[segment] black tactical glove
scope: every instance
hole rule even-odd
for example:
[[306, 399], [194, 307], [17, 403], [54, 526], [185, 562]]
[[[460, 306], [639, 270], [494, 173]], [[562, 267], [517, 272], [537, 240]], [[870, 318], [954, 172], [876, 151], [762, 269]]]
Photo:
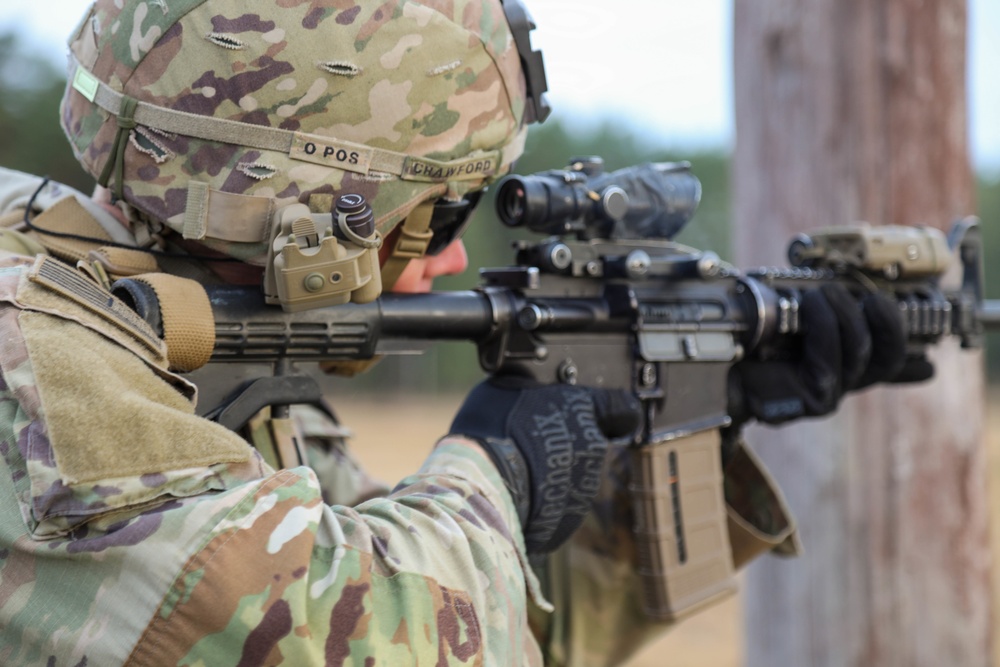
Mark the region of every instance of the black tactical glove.
[[829, 284], [805, 292], [800, 300], [799, 315], [803, 331], [801, 346], [791, 360], [766, 360], [747, 359], [735, 365], [730, 373], [729, 392], [730, 414], [736, 427], [752, 417], [769, 424], [779, 424], [796, 418], [825, 415], [835, 410], [844, 394], [882, 381], [907, 382], [924, 380], [933, 376], [933, 367], [926, 358], [908, 359], [903, 322], [896, 303], [878, 293], [868, 294], [859, 301], [841, 284]]
[[510, 490], [523, 528], [527, 551], [531, 554], [551, 552], [569, 538], [582, 522], [598, 489], [609, 438], [627, 435], [638, 427], [641, 414], [639, 402], [628, 392], [563, 385], [542, 385], [521, 377], [501, 377], [485, 381], [472, 390], [453, 422], [450, 432], [477, 440], [489, 454]]

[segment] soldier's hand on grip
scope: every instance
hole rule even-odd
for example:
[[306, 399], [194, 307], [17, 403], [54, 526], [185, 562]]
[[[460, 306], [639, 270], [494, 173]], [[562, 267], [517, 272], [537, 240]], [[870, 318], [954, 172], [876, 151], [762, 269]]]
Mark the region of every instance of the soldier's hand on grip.
[[872, 293], [858, 300], [841, 284], [830, 284], [803, 293], [798, 311], [804, 333], [796, 357], [790, 360], [745, 360], [734, 366], [730, 375], [730, 413], [736, 426], [751, 418], [770, 424], [778, 424], [802, 417], [821, 416], [833, 412], [846, 392], [861, 389], [878, 382], [902, 382], [925, 380], [933, 374], [933, 368], [925, 358], [908, 360], [903, 322], [896, 303], [879, 293]]
[[504, 478], [513, 498], [523, 529], [528, 553], [546, 553], [558, 547], [579, 527], [597, 491], [608, 446], [608, 439], [627, 435], [638, 427], [641, 415], [639, 402], [628, 392], [566, 385], [541, 385], [529, 379], [517, 377], [501, 377], [484, 381], [470, 393], [451, 426], [451, 434], [465, 436], [477, 441], [485, 448]]

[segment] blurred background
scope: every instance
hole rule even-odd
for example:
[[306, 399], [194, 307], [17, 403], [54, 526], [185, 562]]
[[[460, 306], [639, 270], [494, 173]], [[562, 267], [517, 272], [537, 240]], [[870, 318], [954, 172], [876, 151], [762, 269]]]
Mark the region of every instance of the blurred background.
[[[623, 4], [590, 0], [536, 0], [528, 5], [538, 25], [532, 42], [545, 53], [553, 114], [545, 124], [533, 128], [517, 171], [524, 174], [563, 166], [572, 155], [601, 155], [610, 170], [645, 161], [687, 160], [702, 181], [704, 194], [700, 210], [678, 241], [730, 257], [729, 158], [734, 142], [732, 99], [732, 0], [631, 0]], [[34, 3], [0, 2], [0, 166], [38, 173], [89, 192], [93, 185], [74, 160], [58, 125], [57, 110], [64, 86], [64, 41], [89, 3], [84, 0], [46, 0]], [[357, 450], [364, 462], [391, 481], [413, 470], [446, 426], [461, 396], [481, 376], [471, 344], [438, 344], [421, 356], [388, 358], [362, 378], [335, 382], [332, 388], [342, 416], [357, 433]], [[969, 0], [969, 131], [971, 156], [978, 178], [978, 207], [986, 242], [987, 297], [1000, 298], [1000, 276], [989, 275], [1000, 266], [1000, 40], [1000, 1]], [[658, 664], [664, 656], [670, 665], [737, 665], [741, 650], [739, 605], [734, 600], [683, 624], [683, 629], [638, 657], [633, 666]], [[439, 289], [468, 289], [479, 283], [476, 267], [501, 266], [512, 261], [511, 242], [521, 234], [505, 229], [494, 219], [492, 201], [485, 202], [466, 236], [471, 268], [464, 274], [437, 282]], [[994, 335], [986, 347], [990, 383], [1000, 382], [1000, 342]], [[987, 424], [987, 432], [998, 433], [996, 419]], [[994, 457], [990, 475], [1000, 477]], [[401, 451], [399, 442], [419, 444]]]

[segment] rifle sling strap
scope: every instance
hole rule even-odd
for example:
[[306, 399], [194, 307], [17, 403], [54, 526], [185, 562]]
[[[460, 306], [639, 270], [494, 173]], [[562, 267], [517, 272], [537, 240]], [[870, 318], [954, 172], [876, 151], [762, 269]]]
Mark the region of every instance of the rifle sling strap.
[[[100, 264], [101, 272], [111, 279], [139, 274], [156, 272], [158, 268], [155, 258], [150, 254], [141, 250], [102, 245], [101, 241], [115, 242], [101, 224], [75, 197], [70, 196], [59, 201], [34, 217], [33, 224], [38, 228], [55, 234], [34, 231], [24, 234], [5, 228], [17, 224], [23, 218], [24, 210], [20, 209], [8, 216], [0, 217], [0, 227], [4, 227], [4, 233], [21, 237], [28, 253], [36, 255], [48, 253], [69, 263], [77, 262], [79, 267], [92, 276], [95, 265]], [[89, 238], [93, 241], [80, 238], [67, 238], [66, 235]], [[105, 280], [94, 280], [102, 285]]]
[[[109, 234], [75, 197], [66, 197], [34, 217], [36, 227], [59, 235], [34, 232], [26, 241], [36, 241], [55, 256], [69, 262], [76, 262], [85, 275], [106, 286], [110, 279], [127, 276], [145, 284], [154, 292], [159, 306], [165, 343], [171, 368], [186, 372], [200, 367], [207, 363], [214, 348], [215, 334], [211, 306], [203, 287], [195, 281], [158, 272], [155, 257], [139, 250], [102, 246], [101, 241], [114, 241]], [[67, 238], [65, 234], [95, 239], [90, 242], [79, 238]]]
[[114, 241], [110, 235], [93, 216], [79, 202], [75, 197], [69, 196], [59, 201], [34, 217], [32, 221], [35, 227], [54, 233], [50, 234], [35, 232], [31, 233], [44, 247], [56, 257], [71, 262], [86, 260], [90, 252], [101, 247], [102, 243], [61, 236], [66, 234], [108, 241]]

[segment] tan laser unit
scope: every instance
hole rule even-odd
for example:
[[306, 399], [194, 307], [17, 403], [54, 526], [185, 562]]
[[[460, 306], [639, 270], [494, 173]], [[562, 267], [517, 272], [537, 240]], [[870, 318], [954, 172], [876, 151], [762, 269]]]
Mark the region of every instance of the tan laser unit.
[[805, 235], [799, 235], [791, 243], [788, 250], [789, 261], [795, 266], [811, 267], [817, 264], [849, 266], [893, 280], [900, 278], [920, 278], [942, 275], [953, 258], [945, 235], [937, 228], [890, 225], [873, 227], [865, 222], [852, 225], [823, 228]]

